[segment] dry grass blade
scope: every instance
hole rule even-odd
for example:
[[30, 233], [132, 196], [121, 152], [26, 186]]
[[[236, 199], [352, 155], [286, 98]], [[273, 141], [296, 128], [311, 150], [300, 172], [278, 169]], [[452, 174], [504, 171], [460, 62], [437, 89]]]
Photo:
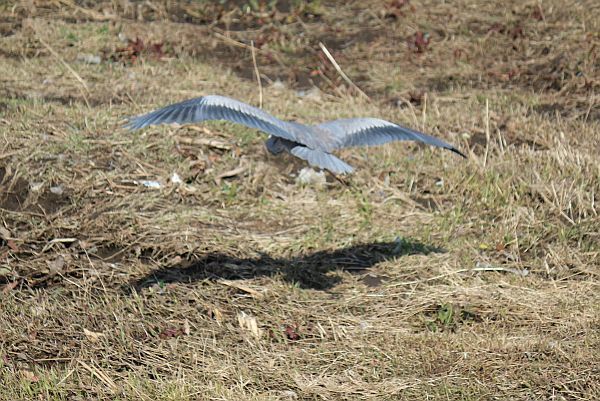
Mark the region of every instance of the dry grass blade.
[[253, 65], [259, 91], [259, 108], [262, 108], [263, 102], [263, 92], [261, 79], [257, 64], [255, 50], [254, 43], [255, 42], [251, 41], [251, 49]]
[[[254, 400], [289, 399], [442, 399], [579, 400], [600, 400], [600, 323], [599, 256], [600, 130], [598, 60], [596, 1], [506, 2], [502, 6], [481, 0], [426, 3], [377, 0], [365, 8], [363, 2], [206, 2], [59, 1], [0, 4], [0, 400], [43, 399]], [[369, 115], [417, 128], [469, 151], [466, 162], [449, 152], [407, 141], [369, 148], [339, 149], [334, 153], [357, 169], [350, 178], [315, 173], [301, 160], [264, 151], [264, 138], [245, 126], [216, 120], [176, 129], [163, 126], [127, 133], [116, 126], [123, 117], [205, 92], [260, 101], [261, 92], [275, 116], [307, 123]], [[101, 63], [88, 65], [80, 55], [91, 55]]]
[[346, 75], [337, 62], [323, 43], [319, 41], [319, 46], [332, 64], [336, 70], [345, 81], [352, 87], [361, 95], [366, 99], [370, 101], [371, 100], [367, 94], [363, 91]]
[[83, 79], [56, 51], [39, 36], [37, 37], [38, 41], [58, 60], [69, 72], [81, 85], [83, 89], [82, 94], [84, 97], [86, 104], [89, 109], [90, 105], [88, 99], [89, 94], [90, 95], [88, 87], [86, 83]]
[[115, 382], [105, 373], [100, 369], [94, 366], [89, 365], [82, 360], [78, 360], [78, 363], [84, 368], [91, 374], [98, 379], [105, 385], [109, 388], [111, 392], [116, 393], [119, 388]]

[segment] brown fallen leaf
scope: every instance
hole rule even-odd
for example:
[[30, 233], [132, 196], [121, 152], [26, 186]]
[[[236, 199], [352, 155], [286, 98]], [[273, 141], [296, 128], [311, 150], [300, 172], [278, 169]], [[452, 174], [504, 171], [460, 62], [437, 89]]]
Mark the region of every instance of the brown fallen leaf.
[[54, 274], [61, 272], [62, 272], [65, 265], [65, 260], [63, 256], [59, 255], [57, 258], [52, 261], [47, 261], [48, 266], [51, 273]]
[[7, 241], [6, 239], [7, 245], [13, 252], [19, 252], [19, 248], [17, 244], [16, 244], [14, 240], [10, 239], [8, 239]]
[[177, 327], [169, 327], [164, 329], [159, 333], [159, 337], [162, 339], [166, 339], [171, 338], [178, 337], [184, 334], [184, 329]]
[[4, 227], [0, 226], [0, 238], [7, 240], [11, 238], [11, 234], [9, 230]]
[[35, 375], [32, 371], [28, 370], [21, 370], [20, 373], [23, 379], [27, 380], [33, 383], [35, 383], [39, 381], [39, 377]]

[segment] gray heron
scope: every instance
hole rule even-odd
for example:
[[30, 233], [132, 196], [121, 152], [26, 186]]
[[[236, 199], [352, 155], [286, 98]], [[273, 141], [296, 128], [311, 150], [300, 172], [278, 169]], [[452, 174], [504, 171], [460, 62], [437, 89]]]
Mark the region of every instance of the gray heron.
[[308, 162], [311, 166], [328, 170], [335, 174], [346, 174], [354, 172], [352, 167], [332, 154], [336, 150], [348, 147], [381, 145], [393, 141], [412, 140], [449, 150], [463, 157], [467, 157], [451, 145], [435, 137], [378, 118], [348, 118], [329, 121], [316, 125], [306, 125], [290, 121], [283, 121], [260, 109], [231, 98], [215, 95], [208, 95], [169, 105], [146, 114], [130, 118], [124, 127], [134, 130], [153, 125], [176, 123], [180, 124], [195, 123], [210, 120], [225, 120], [263, 131], [270, 135], [265, 144], [270, 153], [277, 155], [284, 151]]

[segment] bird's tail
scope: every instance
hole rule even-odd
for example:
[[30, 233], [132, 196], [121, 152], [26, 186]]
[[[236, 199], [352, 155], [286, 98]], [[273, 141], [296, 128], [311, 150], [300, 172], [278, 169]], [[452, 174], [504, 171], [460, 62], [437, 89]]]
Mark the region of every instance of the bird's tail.
[[335, 174], [348, 174], [353, 172], [353, 168], [342, 160], [329, 153], [313, 149], [303, 146], [297, 146], [292, 148], [290, 152], [297, 157], [307, 161], [311, 166], [329, 170], [330, 171]]

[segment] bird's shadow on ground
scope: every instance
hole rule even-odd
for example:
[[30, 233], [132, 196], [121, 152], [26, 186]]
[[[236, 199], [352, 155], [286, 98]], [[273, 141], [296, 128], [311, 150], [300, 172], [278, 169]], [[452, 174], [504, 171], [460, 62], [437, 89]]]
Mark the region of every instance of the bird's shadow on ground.
[[210, 253], [199, 259], [188, 261], [172, 266], [160, 268], [129, 284], [128, 291], [134, 290], [138, 291], [157, 284], [178, 282], [189, 283], [204, 280], [212, 280], [225, 279], [230, 280], [245, 279], [263, 276], [278, 276], [303, 288], [326, 290], [337, 284], [341, 279], [339, 275], [327, 274], [332, 271], [341, 270], [361, 272], [383, 261], [414, 254], [445, 253], [443, 249], [411, 240], [402, 239], [389, 242], [377, 242], [354, 245], [336, 250], [327, 250], [285, 258], [275, 258], [267, 254], [259, 254], [253, 257], [238, 257], [220, 253]]

